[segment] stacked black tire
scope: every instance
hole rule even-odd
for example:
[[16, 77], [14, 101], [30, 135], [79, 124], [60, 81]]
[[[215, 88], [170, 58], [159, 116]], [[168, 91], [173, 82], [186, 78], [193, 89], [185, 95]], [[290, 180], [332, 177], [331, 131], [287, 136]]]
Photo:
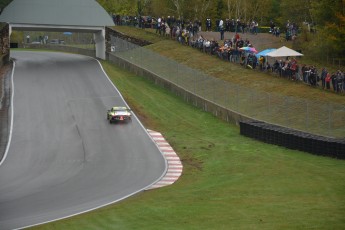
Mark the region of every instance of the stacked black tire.
[[345, 159], [345, 139], [338, 139], [314, 135], [307, 133], [270, 124], [262, 122], [254, 121], [240, 122], [240, 133], [245, 136], [259, 140], [264, 142], [281, 146], [291, 149], [307, 152], [312, 154], [326, 156], [341, 159]]

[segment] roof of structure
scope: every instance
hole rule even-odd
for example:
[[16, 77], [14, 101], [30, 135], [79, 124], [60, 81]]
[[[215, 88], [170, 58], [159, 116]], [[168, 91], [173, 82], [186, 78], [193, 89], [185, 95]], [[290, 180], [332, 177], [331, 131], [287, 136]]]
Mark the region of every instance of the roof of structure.
[[3, 11], [0, 17], [0, 22], [16, 23], [21, 24], [53, 25], [66, 26], [110, 26], [114, 25], [112, 19], [102, 6], [98, 4], [95, 0], [13, 0]]

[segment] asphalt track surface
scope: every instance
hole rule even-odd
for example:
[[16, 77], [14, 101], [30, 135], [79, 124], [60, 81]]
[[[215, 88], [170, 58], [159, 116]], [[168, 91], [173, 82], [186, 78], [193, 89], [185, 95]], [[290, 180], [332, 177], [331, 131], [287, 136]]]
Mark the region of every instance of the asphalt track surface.
[[130, 123], [109, 124], [106, 118], [106, 110], [115, 105], [126, 105], [121, 96], [105, 74], [97, 60], [88, 57], [62, 53], [18, 51], [10, 53], [16, 59], [13, 77], [13, 124], [10, 142], [6, 157], [0, 167], [0, 229], [13, 229], [26, 227], [79, 214], [126, 198], [143, 190], [161, 178], [166, 170], [166, 161], [135, 115]]

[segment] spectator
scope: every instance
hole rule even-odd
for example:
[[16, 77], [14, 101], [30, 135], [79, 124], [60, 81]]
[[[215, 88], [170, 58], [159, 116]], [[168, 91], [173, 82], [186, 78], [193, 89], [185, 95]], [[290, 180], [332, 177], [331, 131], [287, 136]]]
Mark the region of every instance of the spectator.
[[172, 16], [171, 20], [171, 24], [173, 24], [169, 27], [175, 26], [176, 25], [176, 21], [175, 16]]
[[163, 23], [162, 21], [160, 30], [159, 34], [165, 36], [166, 34], [166, 28], [167, 28], [164, 22]]
[[236, 23], [234, 19], [231, 19], [230, 24], [230, 32], [235, 32], [236, 27]]
[[166, 22], [169, 27], [172, 27], [172, 21], [169, 15], [167, 18], [167, 21]]
[[207, 18], [206, 21], [206, 31], [211, 31], [212, 25], [211, 19], [209, 18]]
[[265, 57], [264, 56], [260, 56], [259, 61], [259, 67], [261, 71], [263, 70], [265, 61]]
[[331, 75], [332, 74], [328, 73], [326, 75], [325, 82], [327, 91], [328, 90], [330, 90]]
[[171, 36], [171, 29], [166, 23], [166, 27], [165, 25], [166, 28], [165, 31], [165, 35], [168, 36], [172, 37]]
[[199, 24], [197, 20], [195, 20], [193, 24], [193, 32], [192, 30], [193, 36], [196, 36], [198, 34], [199, 30]]
[[256, 36], [258, 32], [258, 28], [259, 26], [257, 21], [255, 21], [254, 28], [254, 33]]
[[343, 73], [339, 70], [338, 69], [337, 74], [336, 80], [337, 88], [336, 92], [339, 93], [343, 91], [343, 82], [344, 78], [343, 80], [344, 76]]
[[278, 27], [274, 27], [273, 30], [272, 35], [276, 36], [277, 37], [281, 36], [280, 35], [280, 28]]
[[160, 16], [157, 20], [156, 31], [157, 34], [159, 32], [160, 34], [160, 32], [161, 27], [160, 29], [161, 25], [162, 20]]
[[235, 42], [239, 41], [240, 37], [238, 33], [236, 33], [235, 36]]
[[273, 34], [274, 29], [275, 27], [275, 25], [272, 19], [270, 22], [270, 31], [269, 32]]
[[203, 31], [202, 30], [202, 23], [199, 19], [197, 22], [199, 27], [199, 32]]
[[297, 80], [298, 78], [297, 74], [298, 72], [298, 68], [297, 61], [296, 59], [292, 59], [289, 66], [290, 73], [289, 78], [292, 80]]
[[337, 87], [337, 81], [336, 83], [337, 79], [336, 80], [337, 76], [336, 72], [335, 72], [331, 75], [331, 79], [333, 90], [334, 91], [336, 91]]
[[226, 32], [230, 32], [230, 27], [231, 23], [229, 19], [226, 19], [225, 24], [225, 30]]
[[343, 81], [341, 82], [343, 82], [342, 84], [343, 88], [342, 86], [342, 92], [345, 92], [345, 76], [343, 71], [341, 72]]
[[242, 31], [242, 29], [240, 19], [237, 19], [236, 22], [235, 30], [236, 34], [238, 31]]
[[317, 84], [317, 72], [315, 67], [313, 65], [310, 70], [309, 79], [309, 84], [313, 86], [316, 86]]
[[325, 89], [326, 85], [326, 81], [324, 80], [326, 80], [327, 72], [326, 68], [323, 68], [321, 72], [321, 79], [322, 85], [322, 89]]
[[[252, 54], [243, 52], [240, 48], [244, 46], [253, 47], [251, 43], [247, 38], [244, 41], [240, 36], [238, 32], [235, 33], [231, 39], [225, 40], [224, 31], [232, 31], [232, 27], [236, 31], [241, 31], [243, 32], [245, 24], [238, 19], [236, 20], [238, 21], [226, 19], [226, 22], [220, 19], [218, 23], [218, 31], [220, 31], [220, 40], [224, 40], [224, 44], [220, 47], [217, 41], [213, 39], [209, 40], [203, 37], [198, 35], [201, 23], [197, 19], [193, 22], [188, 21], [188, 24], [186, 28], [182, 27], [184, 23], [182, 19], [176, 21], [176, 23], [173, 23], [173, 18], [168, 17], [166, 24], [162, 16], [160, 26], [162, 30], [157, 32], [168, 35], [172, 38], [176, 38], [181, 44], [188, 45], [192, 47], [211, 55], [217, 55], [220, 59], [232, 62], [239, 63], [245, 67], [255, 69], [258, 64], [260, 71], [269, 70], [289, 79], [302, 81], [311, 86], [317, 86], [320, 79], [322, 83], [320, 87], [329, 90], [331, 87], [331, 83], [334, 92], [341, 93], [345, 91], [345, 80], [344, 73], [339, 70], [332, 74], [328, 72], [326, 68], [322, 68], [320, 78], [319, 76], [316, 67], [303, 65], [300, 72], [296, 59], [288, 59], [284, 61], [280, 60], [275, 60], [274, 64], [272, 65], [267, 62], [263, 56], [259, 58]], [[290, 32], [291, 35], [297, 32], [297, 25], [288, 22], [286, 27]], [[253, 19], [248, 25], [248, 27], [252, 33], [256, 34], [257, 32], [256, 28], [257, 22]], [[271, 32], [277, 36], [279, 36], [279, 29], [271, 21]], [[206, 30], [211, 31], [212, 26], [211, 19], [207, 18], [206, 21]], [[169, 28], [168, 23], [173, 26]]]
[[219, 24], [220, 38], [220, 40], [224, 40], [224, 23], [222, 19], [220, 19]]
[[215, 24], [216, 28], [215, 26], [217, 32], [219, 32], [219, 26], [220, 20], [218, 19], [216, 19], [216, 26]]
[[310, 71], [309, 72], [309, 67], [305, 65], [303, 65], [302, 70], [303, 77], [303, 81], [306, 83], [308, 83], [308, 79]]

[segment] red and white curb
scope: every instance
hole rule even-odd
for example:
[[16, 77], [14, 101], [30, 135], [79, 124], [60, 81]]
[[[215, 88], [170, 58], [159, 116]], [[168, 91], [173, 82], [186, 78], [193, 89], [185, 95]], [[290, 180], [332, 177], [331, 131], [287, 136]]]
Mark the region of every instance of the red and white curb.
[[148, 190], [170, 185], [177, 181], [180, 176], [181, 176], [183, 169], [183, 167], [179, 157], [178, 156], [170, 145], [165, 139], [162, 135], [161, 133], [155, 131], [149, 130], [147, 130], [150, 135], [167, 161], [168, 168], [166, 174], [157, 182], [147, 189]]

